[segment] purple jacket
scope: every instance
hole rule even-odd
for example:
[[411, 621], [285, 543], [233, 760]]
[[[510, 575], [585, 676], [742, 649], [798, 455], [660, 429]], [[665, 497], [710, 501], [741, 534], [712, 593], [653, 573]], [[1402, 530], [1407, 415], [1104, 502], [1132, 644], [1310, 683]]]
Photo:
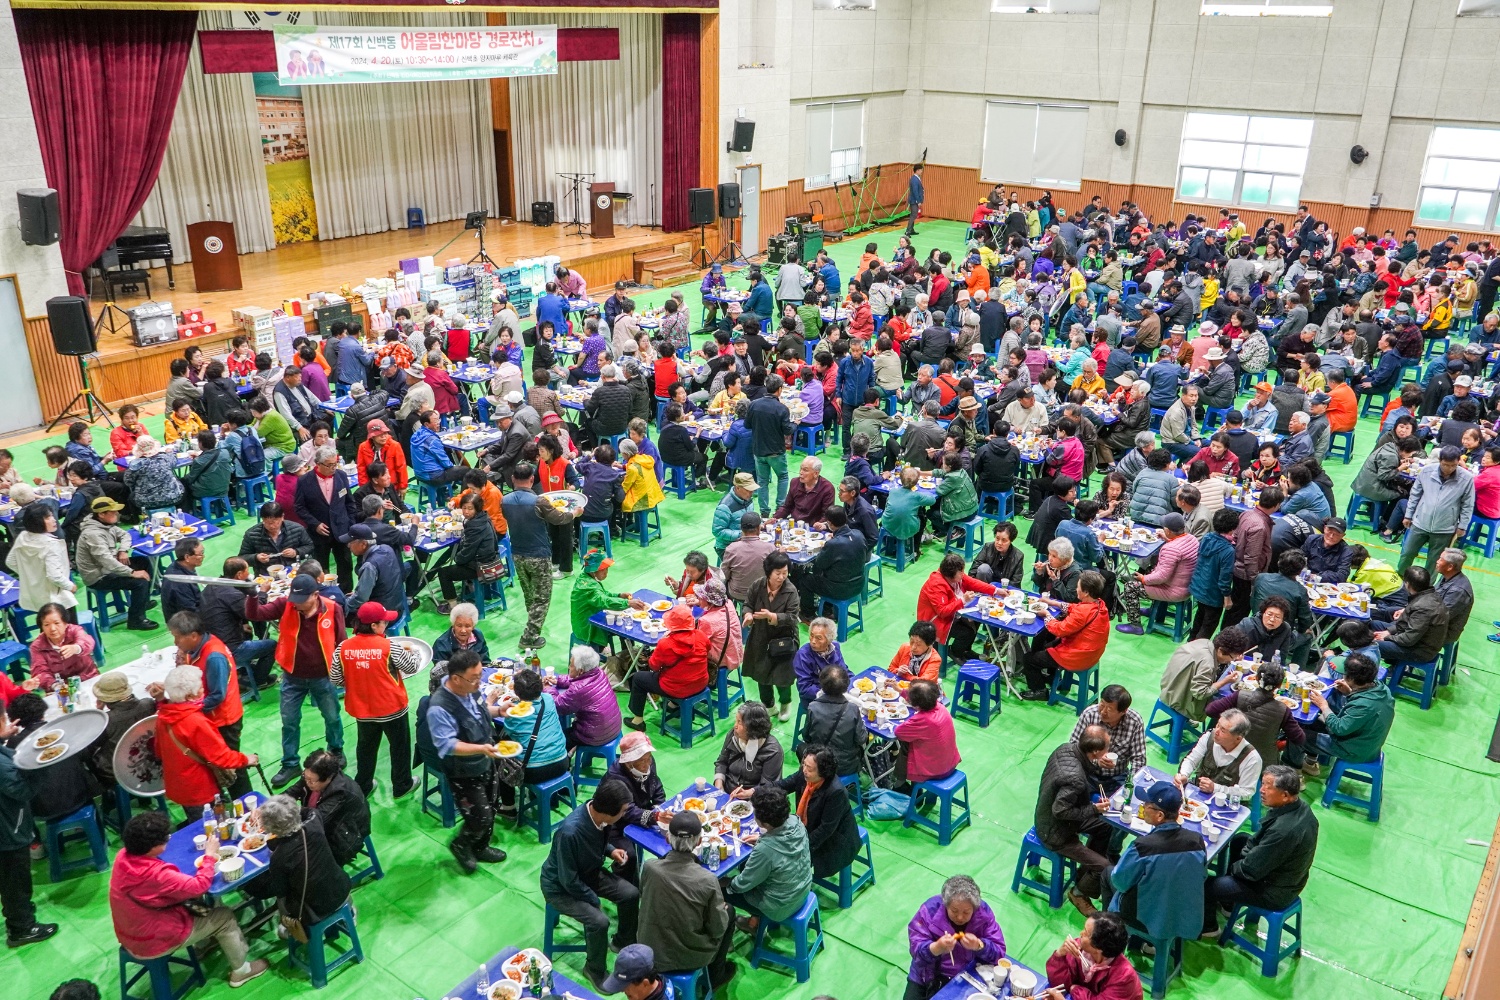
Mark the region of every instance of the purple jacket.
[[982, 964], [993, 964], [1006, 954], [1003, 935], [989, 904], [983, 902], [979, 904], [964, 931], [981, 939], [986, 946], [976, 955], [957, 945], [952, 952], [941, 957], [932, 955], [929, 945], [942, 936], [960, 931], [948, 918], [941, 896], [934, 896], [923, 903], [907, 927], [912, 958], [908, 979], [919, 984], [931, 984], [937, 976], [945, 982], [967, 967], [972, 960]]
[[313, 363], [302, 366], [302, 385], [321, 401], [326, 402], [330, 399], [330, 391], [326, 374], [318, 364]]
[[553, 694], [558, 714], [570, 714], [574, 716], [572, 727], [574, 738], [578, 743], [590, 746], [603, 746], [621, 734], [622, 719], [618, 701], [607, 673], [602, 668], [577, 677], [559, 677]]
[[819, 675], [824, 668], [835, 665], [849, 669], [842, 656], [840, 644], [834, 641], [826, 654], [818, 654], [809, 643], [804, 643], [795, 653], [792, 663], [798, 693], [803, 701], [813, 701], [820, 692]]

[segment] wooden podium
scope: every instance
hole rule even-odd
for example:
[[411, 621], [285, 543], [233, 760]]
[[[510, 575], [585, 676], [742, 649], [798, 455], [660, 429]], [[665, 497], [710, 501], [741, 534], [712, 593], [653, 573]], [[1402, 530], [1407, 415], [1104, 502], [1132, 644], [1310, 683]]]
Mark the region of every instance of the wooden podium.
[[199, 292], [241, 289], [242, 283], [234, 226], [231, 222], [203, 221], [188, 225], [187, 234], [196, 288]]
[[615, 187], [613, 182], [591, 183], [589, 193], [592, 237], [598, 239], [607, 239], [614, 237], [614, 226], [613, 221], [614, 203], [613, 194]]

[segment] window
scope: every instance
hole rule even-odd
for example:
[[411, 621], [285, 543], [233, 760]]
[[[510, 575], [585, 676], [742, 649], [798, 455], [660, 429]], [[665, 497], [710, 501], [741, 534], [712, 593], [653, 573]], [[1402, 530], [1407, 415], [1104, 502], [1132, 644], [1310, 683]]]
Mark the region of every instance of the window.
[[827, 187], [835, 183], [855, 180], [862, 175], [862, 154], [864, 101], [857, 100], [806, 105], [806, 161], [804, 166], [805, 188]]
[[1019, 3], [1014, 0], [993, 0], [990, 12], [998, 14], [1073, 14], [1098, 15], [1100, 7], [1100, 0], [1038, 0], [1034, 3]]
[[1332, 4], [1318, 4], [1298, 3], [1291, 0], [1222, 0], [1218, 2], [1202, 0], [1200, 12], [1203, 16], [1274, 17], [1330, 17], [1333, 9]]
[[1486, 16], [1491, 17], [1500, 16], [1500, 0], [1460, 0], [1458, 10], [1458, 16]]
[[1305, 119], [1196, 113], [1187, 113], [1179, 161], [1178, 199], [1219, 202], [1228, 204], [1296, 208], [1314, 121]]
[[992, 101], [986, 104], [985, 130], [981, 169], [982, 179], [1075, 190], [1080, 188], [1088, 107]]
[[815, 10], [875, 10], [875, 0], [814, 0], [812, 5]]
[[1438, 127], [1433, 130], [1423, 167], [1416, 219], [1420, 223], [1491, 230], [1500, 229], [1496, 196], [1500, 186], [1500, 130]]

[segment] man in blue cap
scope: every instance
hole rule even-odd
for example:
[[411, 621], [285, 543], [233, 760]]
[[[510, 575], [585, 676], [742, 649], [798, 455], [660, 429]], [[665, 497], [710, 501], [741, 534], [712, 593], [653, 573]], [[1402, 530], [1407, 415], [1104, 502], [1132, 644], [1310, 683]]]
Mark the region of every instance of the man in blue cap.
[[1173, 938], [1192, 939], [1202, 930], [1197, 896], [1206, 876], [1206, 849], [1202, 834], [1184, 828], [1177, 822], [1183, 794], [1172, 781], [1157, 781], [1138, 797], [1140, 819], [1152, 827], [1152, 831], [1132, 841], [1108, 876], [1115, 893], [1108, 908], [1121, 914], [1132, 934], [1155, 941]]
[[628, 1000], [673, 1000], [675, 992], [665, 978], [658, 975], [654, 967], [654, 954], [651, 948], [642, 944], [631, 944], [620, 950], [616, 960], [613, 973], [604, 980], [602, 987], [604, 993], [624, 993]]

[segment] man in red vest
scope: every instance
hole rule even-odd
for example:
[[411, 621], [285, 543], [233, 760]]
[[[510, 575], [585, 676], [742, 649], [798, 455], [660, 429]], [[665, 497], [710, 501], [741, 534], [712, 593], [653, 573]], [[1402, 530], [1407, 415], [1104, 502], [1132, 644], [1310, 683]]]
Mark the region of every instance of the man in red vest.
[[285, 672], [280, 685], [280, 707], [282, 726], [282, 767], [270, 781], [274, 789], [289, 784], [301, 775], [300, 725], [303, 701], [311, 696], [323, 717], [327, 749], [338, 759], [341, 768], [346, 764], [343, 752], [343, 728], [336, 689], [328, 674], [335, 650], [346, 639], [343, 606], [320, 595], [318, 581], [308, 574], [299, 574], [293, 579], [288, 596], [265, 602], [269, 584], [245, 598], [245, 617], [252, 621], [279, 621], [279, 634], [274, 660]]
[[[243, 713], [236, 667], [232, 653], [222, 641], [208, 631], [195, 611], [186, 610], [175, 613], [167, 623], [178, 651], [177, 661], [179, 665], [193, 665], [202, 673], [204, 696], [200, 710], [218, 730], [229, 749], [238, 751], [240, 747]], [[236, 798], [251, 791], [247, 771], [240, 769], [228, 792]]]
[[355, 781], [367, 798], [372, 794], [377, 755], [383, 735], [389, 742], [392, 796], [398, 800], [413, 788], [411, 738], [408, 717], [408, 697], [402, 679], [419, 671], [421, 664], [417, 657], [403, 646], [393, 645], [385, 635], [386, 626], [401, 616], [399, 611], [388, 610], [381, 604], [370, 600], [359, 606], [354, 634], [336, 648], [329, 673], [333, 684], [345, 688], [345, 707], [357, 724], [356, 771]]

